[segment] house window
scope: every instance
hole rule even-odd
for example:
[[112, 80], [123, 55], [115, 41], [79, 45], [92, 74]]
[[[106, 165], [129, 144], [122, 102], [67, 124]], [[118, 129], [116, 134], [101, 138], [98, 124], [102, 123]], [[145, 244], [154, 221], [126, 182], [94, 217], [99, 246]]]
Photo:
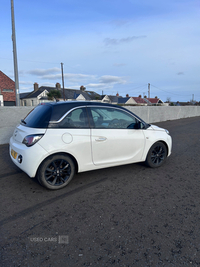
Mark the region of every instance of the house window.
[[3, 92], [13, 92], [13, 89], [3, 89]]
[[34, 106], [34, 100], [31, 100], [31, 105]]
[[24, 100], [24, 106], [28, 105], [26, 104], [26, 100]]

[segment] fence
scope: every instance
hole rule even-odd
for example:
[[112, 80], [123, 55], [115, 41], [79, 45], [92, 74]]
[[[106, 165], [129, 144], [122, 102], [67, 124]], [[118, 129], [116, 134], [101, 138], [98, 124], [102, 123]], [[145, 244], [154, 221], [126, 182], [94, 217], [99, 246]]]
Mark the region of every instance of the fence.
[[[126, 108], [134, 113], [148, 123], [153, 123], [162, 121], [173, 120], [191, 117], [200, 116], [200, 106], [127, 106]], [[9, 143], [9, 140], [12, 135], [14, 130], [16, 126], [27, 114], [29, 112], [34, 108], [32, 107], [7, 107], [3, 106], [5, 107], [0, 107], [0, 144], [4, 144]]]

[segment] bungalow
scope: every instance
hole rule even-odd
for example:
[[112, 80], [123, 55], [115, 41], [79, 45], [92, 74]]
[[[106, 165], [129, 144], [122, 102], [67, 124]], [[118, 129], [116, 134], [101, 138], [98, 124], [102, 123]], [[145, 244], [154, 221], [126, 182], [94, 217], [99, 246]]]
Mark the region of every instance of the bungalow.
[[121, 97], [123, 98], [118, 98], [118, 104], [135, 104], [136, 105], [137, 104], [135, 100], [131, 97]]
[[102, 98], [102, 102], [110, 103], [115, 104], [137, 104], [134, 99], [127, 94], [126, 93], [126, 97], [119, 96], [118, 92], [116, 95], [117, 96], [111, 95], [103, 95]]
[[138, 97], [132, 97], [138, 106], [139, 105], [147, 105], [147, 103], [141, 96], [140, 94]]
[[[42, 86], [39, 88], [37, 83], [35, 83], [34, 86], [34, 90], [31, 92], [22, 93], [20, 94], [20, 98], [21, 106], [35, 106], [39, 104], [44, 102], [48, 102], [47, 92], [48, 94], [50, 90], [49, 87]], [[56, 88], [51, 88], [54, 89]]]
[[163, 101], [156, 96], [155, 98], [147, 98], [145, 95], [144, 99], [148, 105], [162, 105], [165, 103]]
[[101, 100], [101, 96], [98, 94], [92, 91], [87, 91], [86, 92], [85, 87], [81, 86], [80, 90], [72, 89], [64, 89], [64, 96], [63, 93], [63, 89], [61, 89], [60, 83], [56, 83], [55, 87], [41, 86], [40, 88], [36, 82], [34, 85], [34, 89], [32, 92], [24, 93], [20, 94], [21, 105], [24, 106], [35, 106], [41, 103], [45, 102], [49, 102], [47, 94], [52, 90], [56, 89], [60, 91], [61, 96], [58, 100], [81, 100], [94, 101]]
[[103, 95], [102, 97], [102, 101], [100, 102], [112, 103], [113, 104], [117, 104], [118, 102], [118, 100], [119, 96], [115, 95], [117, 96], [111, 95]]

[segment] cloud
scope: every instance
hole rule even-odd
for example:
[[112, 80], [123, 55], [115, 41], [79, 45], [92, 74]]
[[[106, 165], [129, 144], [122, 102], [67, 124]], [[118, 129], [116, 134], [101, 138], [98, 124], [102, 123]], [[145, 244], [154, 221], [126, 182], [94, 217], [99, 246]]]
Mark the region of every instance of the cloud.
[[57, 68], [53, 68], [49, 69], [36, 69], [28, 71], [27, 73], [30, 74], [38, 76], [42, 76], [52, 74], [59, 72], [61, 72], [61, 69]]
[[96, 83], [90, 83], [86, 85], [86, 88], [92, 88], [94, 90], [112, 90], [115, 85], [120, 84], [125, 84], [126, 82], [126, 80], [121, 77], [117, 76], [106, 75], [102, 76], [97, 79], [99, 81]]
[[129, 43], [135, 40], [144, 38], [148, 37], [146, 35], [142, 35], [140, 36], [135, 36], [124, 38], [119, 39], [111, 38], [113, 39], [109, 38], [105, 38], [104, 41], [104, 42], [106, 46], [113, 45], [118, 45], [124, 43]]
[[86, 88], [89, 88], [87, 87], [91, 88], [100, 89], [105, 87], [105, 85], [104, 84], [96, 83], [90, 83], [86, 85]]
[[31, 81], [19, 81], [19, 84], [24, 85], [33, 85], [33, 82]]
[[[101, 90], [105, 89], [108, 90], [112, 89], [115, 85], [125, 84], [128, 82], [124, 78], [119, 76], [105, 75], [101, 76], [84, 74], [80, 73], [66, 73], [64, 74], [65, 82], [65, 88], [67, 83], [69, 88], [69, 86], [70, 86], [79, 88], [81, 84], [83, 84], [88, 88], [93, 88]], [[52, 68], [50, 69], [35, 69], [28, 71], [28, 73], [38, 77], [37, 78], [41, 81], [37, 81], [40, 83], [40, 87], [43, 80], [45, 84], [46, 85], [52, 86], [52, 83], [57, 82], [62, 80], [62, 76], [61, 71], [59, 68]], [[26, 82], [22, 81], [20, 85], [26, 85], [33, 84], [33, 82]], [[126, 64], [124, 64], [116, 64], [117, 67], [122, 66]]]
[[114, 84], [124, 84], [127, 82], [121, 78], [122, 77], [107, 75], [103, 75], [105, 76], [101, 76], [99, 80], [100, 83], [109, 84], [109, 83]]
[[[53, 68], [49, 69], [37, 69], [31, 70], [26, 73], [31, 74], [37, 76], [42, 79], [51, 80], [55, 80], [62, 79], [61, 69], [57, 68]], [[88, 79], [92, 80], [95, 79], [96, 76], [95, 75], [79, 74], [69, 73], [65, 73], [64, 76], [64, 78], [72, 82], [76, 82]]]
[[97, 77], [94, 75], [79, 74], [74, 74], [68, 73], [64, 75], [66, 79], [67, 78], [69, 80], [75, 80], [73, 79], [77, 80], [88, 79], [93, 79]]
[[51, 75], [45, 75], [41, 76], [41, 79], [54, 80], [61, 79], [62, 77], [62, 75], [60, 74], [53, 74]]

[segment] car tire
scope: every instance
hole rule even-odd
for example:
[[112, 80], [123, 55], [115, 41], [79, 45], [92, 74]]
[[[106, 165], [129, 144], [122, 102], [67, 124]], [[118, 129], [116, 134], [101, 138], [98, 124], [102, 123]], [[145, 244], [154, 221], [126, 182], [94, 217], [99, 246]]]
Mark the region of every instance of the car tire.
[[146, 162], [145, 160], [146, 165], [152, 168], [156, 168], [161, 166], [165, 161], [167, 157], [167, 148], [165, 144], [161, 142], [155, 142], [157, 143], [153, 144], [149, 151], [147, 155]]
[[45, 187], [49, 189], [54, 190], [60, 189], [66, 186], [72, 179], [74, 175], [75, 171], [75, 165], [73, 161], [69, 156], [61, 154], [57, 154], [52, 156], [51, 156], [44, 160], [40, 166], [37, 173], [37, 178], [40, 184]]

